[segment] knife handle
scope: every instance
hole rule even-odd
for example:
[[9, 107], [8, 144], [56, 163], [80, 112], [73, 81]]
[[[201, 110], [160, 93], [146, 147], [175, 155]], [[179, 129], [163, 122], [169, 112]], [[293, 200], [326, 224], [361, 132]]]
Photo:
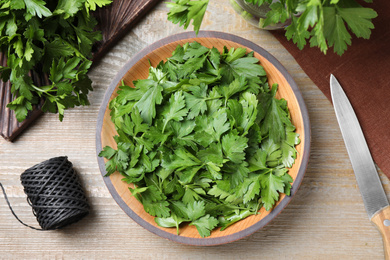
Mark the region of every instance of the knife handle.
[[380, 232], [382, 236], [383, 240], [384, 247], [385, 257], [386, 260], [390, 260], [390, 206], [387, 206], [380, 211], [375, 214], [371, 219], [372, 223], [373, 222]]

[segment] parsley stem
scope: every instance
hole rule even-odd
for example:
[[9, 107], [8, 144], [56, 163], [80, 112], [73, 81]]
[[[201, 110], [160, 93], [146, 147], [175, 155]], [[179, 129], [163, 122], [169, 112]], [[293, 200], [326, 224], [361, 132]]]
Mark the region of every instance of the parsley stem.
[[169, 121], [165, 121], [162, 131], [162, 134], [164, 134], [166, 126]]
[[[53, 89], [54, 85], [50, 85], [39, 87], [36, 86], [32, 84], [31, 86], [36, 90], [40, 92], [48, 93], [49, 91]], [[48, 88], [46, 89], [43, 88]]]
[[204, 98], [205, 101], [219, 99], [223, 97], [224, 96], [218, 96], [214, 97]]

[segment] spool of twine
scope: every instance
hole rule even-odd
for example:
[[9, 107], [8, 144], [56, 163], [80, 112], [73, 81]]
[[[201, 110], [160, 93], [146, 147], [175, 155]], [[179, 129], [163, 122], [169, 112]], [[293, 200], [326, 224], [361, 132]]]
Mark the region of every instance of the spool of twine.
[[12, 213], [20, 223], [33, 229], [40, 230], [52, 230], [61, 228], [78, 221], [89, 214], [89, 205], [80, 182], [71, 162], [65, 156], [53, 158], [38, 164], [28, 169], [21, 174], [20, 178], [29, 204], [32, 208], [33, 213], [42, 229], [33, 227], [24, 223], [17, 217], [10, 204], [3, 187], [0, 182], [3, 193]]

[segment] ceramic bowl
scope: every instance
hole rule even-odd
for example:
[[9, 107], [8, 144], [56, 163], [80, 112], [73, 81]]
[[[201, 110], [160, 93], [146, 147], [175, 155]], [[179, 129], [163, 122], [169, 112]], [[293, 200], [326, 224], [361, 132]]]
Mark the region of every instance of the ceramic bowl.
[[[108, 177], [103, 177], [104, 181], [116, 202], [130, 217], [140, 225], [153, 233], [165, 238], [181, 243], [193, 245], [213, 245], [229, 243], [247, 236], [262, 228], [278, 215], [291, 200], [298, 190], [308, 164], [310, 145], [310, 130], [308, 114], [304, 101], [297, 85], [282, 64], [261, 47], [247, 40], [233, 35], [219, 32], [201, 31], [197, 36], [192, 32], [187, 32], [167, 37], [145, 48], [135, 55], [118, 73], [107, 90], [98, 115], [96, 142], [97, 155], [106, 145], [116, 147], [113, 137], [117, 133], [110, 117], [109, 102], [115, 97], [122, 80], [131, 87], [134, 80], [147, 78], [150, 64], [155, 67], [160, 61], [170, 57], [178, 44], [182, 45], [187, 42], [197, 41], [208, 48], [215, 47], [221, 51], [225, 45], [229, 48], [245, 47], [248, 51], [254, 51], [254, 56], [259, 59], [266, 72], [270, 84], [279, 83], [277, 97], [287, 99], [292, 121], [301, 140], [300, 144], [296, 146], [297, 152], [297, 158], [289, 173], [293, 179], [292, 187], [290, 196], [282, 195], [272, 211], [268, 212], [262, 207], [259, 214], [250, 216], [234, 224], [223, 231], [214, 230], [209, 237], [201, 238], [194, 226], [184, 225], [180, 227], [180, 235], [176, 235], [176, 229], [159, 227], [152, 216], [145, 212], [141, 203], [132, 196], [128, 188], [129, 184], [122, 181], [122, 175], [116, 172]], [[98, 156], [98, 162], [102, 175], [106, 174], [105, 165], [106, 159]]]

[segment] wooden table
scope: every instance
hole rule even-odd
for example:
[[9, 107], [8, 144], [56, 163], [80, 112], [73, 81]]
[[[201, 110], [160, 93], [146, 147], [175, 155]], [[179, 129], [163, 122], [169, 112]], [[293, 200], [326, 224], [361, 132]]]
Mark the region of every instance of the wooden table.
[[[27, 202], [19, 177], [24, 170], [42, 161], [55, 156], [67, 155], [80, 175], [92, 208], [91, 214], [81, 221], [62, 230], [43, 232], [32, 230], [21, 225], [11, 214], [2, 195], [0, 195], [0, 259], [88, 259], [92, 258], [157, 259], [295, 259], [383, 259], [383, 248], [381, 236], [368, 219], [331, 104], [307, 76], [291, 56], [268, 31], [259, 30], [248, 24], [234, 12], [226, 0], [212, 0], [209, 6], [202, 29], [228, 32], [255, 42], [276, 57], [286, 68], [299, 86], [309, 111], [312, 134], [311, 154], [307, 171], [300, 188], [293, 200], [280, 215], [264, 228], [244, 239], [230, 244], [212, 247], [194, 247], [175, 243], [156, 236], [138, 225], [122, 211], [108, 192], [98, 168], [95, 147], [95, 131], [97, 114], [105, 92], [111, 80], [125, 63], [142, 48], [160, 39], [183, 30], [165, 21], [167, 9], [162, 2], [155, 8], [113, 49], [90, 72], [94, 90], [90, 95], [91, 106], [66, 110], [64, 121], [60, 123], [57, 115], [47, 114], [41, 117], [12, 144], [0, 138], [0, 180], [5, 188], [16, 214], [27, 224], [38, 226]], [[380, 176], [386, 191], [390, 196], [390, 182], [380, 171]]]

